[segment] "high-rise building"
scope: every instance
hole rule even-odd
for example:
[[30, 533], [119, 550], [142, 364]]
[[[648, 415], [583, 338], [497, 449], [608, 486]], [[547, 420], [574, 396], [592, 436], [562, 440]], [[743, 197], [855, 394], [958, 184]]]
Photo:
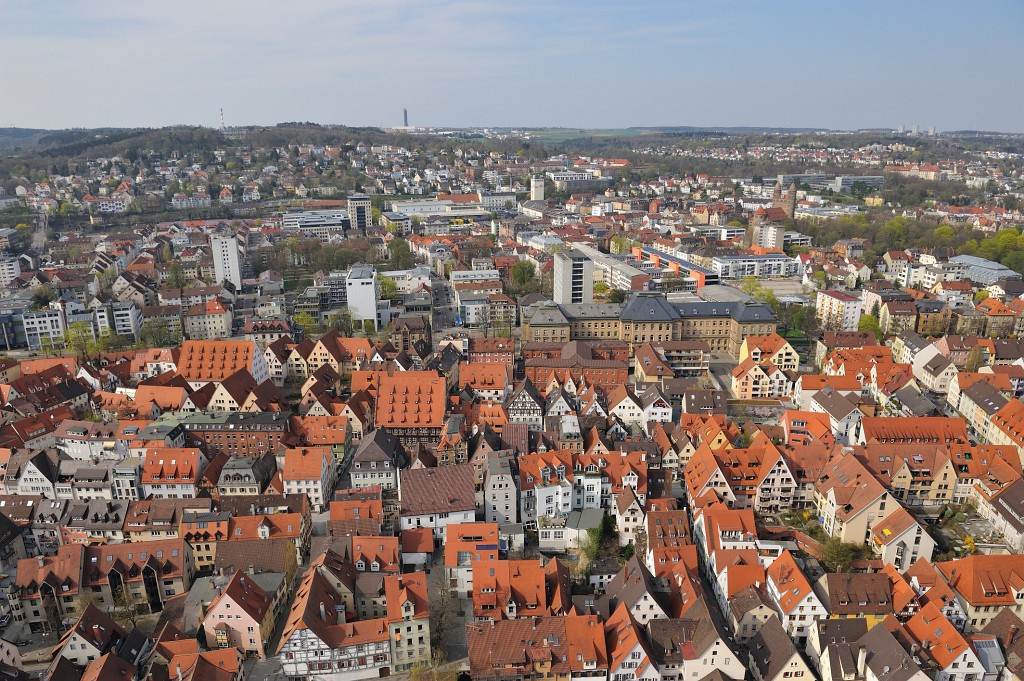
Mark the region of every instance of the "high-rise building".
[[530, 200], [537, 201], [543, 201], [545, 197], [544, 180], [543, 176], [535, 175], [531, 177]]
[[553, 292], [554, 302], [558, 304], [593, 303], [594, 267], [594, 262], [580, 251], [573, 249], [566, 249], [555, 254], [554, 259], [553, 280]]
[[231, 282], [239, 291], [242, 287], [242, 275], [241, 252], [239, 241], [234, 235], [228, 236], [215, 235], [211, 239], [211, 243], [213, 254], [215, 278], [217, 284], [227, 281]]
[[372, 321], [375, 330], [379, 329], [378, 309], [379, 297], [379, 290], [374, 266], [369, 265], [356, 265], [349, 270], [346, 280], [346, 291], [347, 303], [352, 320], [358, 322]]
[[347, 205], [350, 224], [350, 228], [365, 234], [368, 230], [371, 224], [371, 202], [368, 196], [361, 194], [353, 194], [348, 199]]

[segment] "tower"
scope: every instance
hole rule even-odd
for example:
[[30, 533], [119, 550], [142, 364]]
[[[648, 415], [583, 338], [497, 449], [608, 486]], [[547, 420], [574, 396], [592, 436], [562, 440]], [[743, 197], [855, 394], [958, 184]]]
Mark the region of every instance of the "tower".
[[408, 118], [408, 112], [407, 108], [403, 108], [403, 124], [406, 129], [409, 125]]
[[535, 175], [531, 177], [530, 194], [530, 200], [535, 201], [544, 201], [545, 196], [544, 181], [543, 176]]
[[216, 283], [220, 284], [225, 281], [231, 282], [238, 291], [242, 289], [242, 273], [240, 249], [238, 239], [233, 235], [226, 236], [216, 235], [211, 238]]
[[371, 202], [368, 196], [361, 194], [353, 194], [348, 199], [347, 204], [350, 229], [359, 230], [361, 233], [366, 234], [371, 223]]
[[555, 254], [554, 258], [553, 281], [553, 296], [555, 304], [593, 303], [594, 267], [594, 262], [584, 254], [574, 249], [566, 249]]

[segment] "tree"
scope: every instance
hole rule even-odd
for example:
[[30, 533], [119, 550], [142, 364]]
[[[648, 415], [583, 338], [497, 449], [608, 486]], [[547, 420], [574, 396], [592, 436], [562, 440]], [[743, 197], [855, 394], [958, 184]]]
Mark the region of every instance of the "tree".
[[623, 292], [617, 289], [614, 289], [609, 293], [608, 298], [608, 303], [620, 303], [624, 302], [625, 297]]
[[828, 278], [824, 271], [818, 270], [811, 274], [811, 279], [815, 287], [820, 290], [827, 288], [828, 284]]
[[397, 283], [394, 279], [379, 273], [378, 277], [380, 288], [380, 295], [381, 299], [391, 300], [397, 296]]
[[368, 319], [362, 322], [364, 334], [368, 337], [371, 337], [376, 331], [376, 326], [374, 320]]
[[393, 270], [405, 270], [410, 269], [414, 266], [415, 261], [408, 243], [405, 239], [399, 238], [395, 238], [388, 244], [389, 258], [389, 267]]
[[979, 290], [974, 296], [974, 302], [978, 303], [982, 302], [990, 297], [990, 292], [986, 290]]
[[143, 347], [152, 348], [173, 347], [179, 340], [178, 335], [171, 331], [167, 323], [162, 320], [155, 318], [151, 318], [146, 321], [141, 328], [140, 337], [140, 343]]
[[185, 288], [185, 271], [180, 262], [172, 262], [167, 269], [167, 285], [173, 289], [181, 289]]
[[513, 285], [518, 288], [523, 288], [529, 285], [533, 281], [536, 274], [536, 267], [532, 261], [523, 259], [518, 261], [511, 269], [510, 276]]
[[[409, 681], [457, 681], [458, 673], [455, 667], [447, 667], [447, 655], [442, 647], [432, 649], [429, 661], [414, 665], [409, 672]], [[431, 633], [433, 634], [433, 625], [431, 625]]]
[[831, 537], [823, 544], [821, 562], [829, 571], [842, 573], [850, 571], [853, 563], [860, 555], [861, 551], [860, 547], [854, 544], [842, 542], [839, 538]]
[[984, 351], [983, 347], [979, 344], [974, 346], [969, 352], [966, 358], [965, 366], [965, 370], [969, 372], [976, 373], [985, 364]]
[[40, 307], [44, 307], [57, 298], [57, 295], [53, 288], [50, 284], [43, 284], [35, 289], [33, 296], [35, 304]]
[[161, 258], [162, 262], [168, 263], [173, 260], [173, 251], [169, 243], [165, 243], [162, 249], [161, 254]]
[[330, 319], [330, 327], [338, 331], [342, 336], [349, 337], [353, 336], [355, 330], [353, 320], [350, 311], [346, 308], [342, 308]]
[[121, 587], [116, 589], [113, 595], [113, 607], [110, 613], [111, 618], [123, 627], [130, 630], [136, 626], [139, 620], [143, 616], [142, 609], [143, 603], [141, 599], [130, 591], [128, 587]]
[[752, 297], [756, 298], [760, 297], [762, 286], [760, 280], [754, 276], [745, 276], [739, 286], [740, 290]]
[[304, 330], [305, 338], [315, 338], [319, 330], [319, 325], [316, 319], [308, 312], [300, 312], [294, 316], [294, 323]]
[[878, 318], [869, 314], [865, 314], [860, 317], [858, 324], [858, 331], [861, 332], [874, 334], [877, 340], [880, 342], [884, 335], [880, 327]]
[[92, 327], [90, 323], [85, 321], [73, 322], [68, 328], [64, 338], [64, 344], [70, 351], [85, 358], [92, 354], [96, 349], [95, 340]]

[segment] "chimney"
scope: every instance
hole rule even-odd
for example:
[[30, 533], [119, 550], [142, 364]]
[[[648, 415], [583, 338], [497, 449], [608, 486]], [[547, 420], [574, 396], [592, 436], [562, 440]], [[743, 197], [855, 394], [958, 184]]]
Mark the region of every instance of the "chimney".
[[183, 680], [183, 676], [181, 666], [179, 662], [176, 669], [177, 681], [181, 681]]
[[326, 621], [326, 612], [324, 603], [321, 601], [319, 605], [320, 611], [320, 615], [322, 620]]
[[1006, 645], [1008, 648], [1013, 641], [1014, 641], [1018, 628], [1016, 625], [1011, 625], [1008, 632], [1007, 637]]
[[41, 555], [37, 557], [39, 567], [45, 567], [45, 557]]
[[863, 645], [859, 648], [857, 660], [857, 675], [861, 677], [865, 676], [867, 648]]
[[247, 571], [249, 575], [255, 575], [255, 570], [254, 565], [249, 565]]

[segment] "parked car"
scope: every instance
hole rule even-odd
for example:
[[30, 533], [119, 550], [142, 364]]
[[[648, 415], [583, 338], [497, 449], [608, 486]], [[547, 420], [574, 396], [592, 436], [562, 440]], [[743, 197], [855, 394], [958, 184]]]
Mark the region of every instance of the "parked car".
[[0, 617], [0, 628], [4, 628], [8, 626], [12, 620], [12, 616], [10, 614], [6, 614]]

